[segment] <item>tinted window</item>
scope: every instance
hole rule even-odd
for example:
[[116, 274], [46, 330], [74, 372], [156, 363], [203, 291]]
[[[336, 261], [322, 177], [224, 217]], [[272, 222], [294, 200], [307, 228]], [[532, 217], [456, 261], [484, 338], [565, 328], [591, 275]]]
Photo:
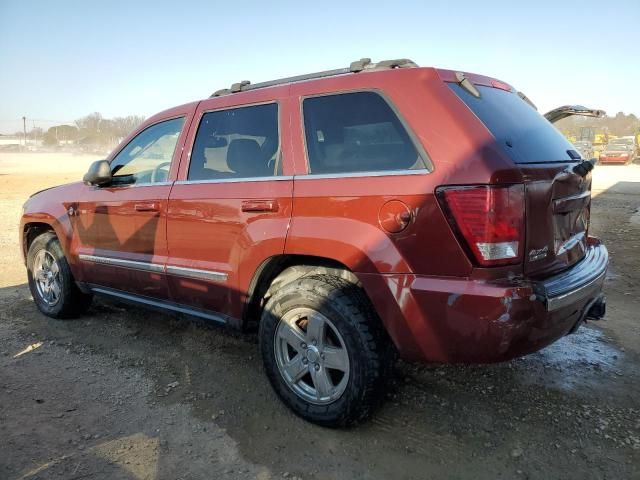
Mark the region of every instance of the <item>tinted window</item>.
[[131, 140], [127, 145], [111, 162], [111, 167], [114, 183], [143, 183], [162, 182], [167, 180], [170, 166], [177, 142], [184, 122], [184, 118], [177, 118], [153, 125], [144, 130]]
[[404, 126], [385, 100], [375, 92], [357, 92], [304, 99], [303, 106], [306, 139], [310, 174], [318, 174], [415, 169], [426, 168]]
[[486, 126], [496, 139], [501, 148], [517, 163], [530, 163], [562, 161], [573, 161], [567, 151], [574, 150], [573, 145], [548, 121], [515, 93], [495, 88], [483, 86], [476, 86], [481, 94], [480, 98], [474, 97], [459, 85], [450, 83], [450, 87], [466, 104]]
[[272, 176], [279, 172], [278, 108], [277, 104], [266, 104], [205, 113], [198, 128], [192, 152], [188, 175], [188, 180], [200, 180]]

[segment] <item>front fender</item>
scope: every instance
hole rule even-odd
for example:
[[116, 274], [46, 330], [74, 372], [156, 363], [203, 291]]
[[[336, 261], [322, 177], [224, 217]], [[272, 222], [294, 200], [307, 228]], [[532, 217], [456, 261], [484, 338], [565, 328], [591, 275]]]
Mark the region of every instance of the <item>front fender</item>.
[[73, 199], [79, 198], [81, 183], [75, 183], [43, 191], [29, 198], [23, 207], [23, 212], [20, 223], [19, 239], [23, 256], [26, 260], [27, 249], [26, 234], [29, 224], [44, 224], [51, 228], [55, 233], [60, 243], [64, 253], [73, 271], [75, 270], [76, 259], [72, 247], [73, 229], [71, 220], [68, 213], [68, 209], [73, 206], [77, 207], [77, 203]]
[[27, 231], [30, 225], [37, 224], [43, 224], [49, 226], [55, 233], [59, 240], [66, 257], [69, 258], [69, 240], [71, 237], [71, 228], [68, 219], [61, 215], [57, 216], [48, 212], [23, 214], [20, 225], [20, 240], [22, 248], [23, 259], [26, 263], [26, 256], [28, 251], [27, 238]]

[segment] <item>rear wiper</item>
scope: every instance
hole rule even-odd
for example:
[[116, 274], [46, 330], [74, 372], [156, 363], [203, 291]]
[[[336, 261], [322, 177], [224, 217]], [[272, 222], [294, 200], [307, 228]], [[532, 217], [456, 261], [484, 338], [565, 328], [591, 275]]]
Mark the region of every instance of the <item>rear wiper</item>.
[[574, 166], [572, 170], [574, 173], [579, 175], [584, 178], [595, 166], [595, 158], [590, 160], [585, 160]]

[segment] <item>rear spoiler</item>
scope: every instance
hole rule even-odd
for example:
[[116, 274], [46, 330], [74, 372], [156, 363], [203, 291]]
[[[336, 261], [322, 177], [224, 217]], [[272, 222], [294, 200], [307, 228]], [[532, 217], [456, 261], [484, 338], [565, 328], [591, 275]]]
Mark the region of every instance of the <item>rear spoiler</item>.
[[549, 122], [554, 123], [564, 118], [575, 115], [580, 116], [593, 117], [600, 118], [604, 116], [606, 112], [604, 110], [592, 109], [579, 105], [567, 105], [552, 110], [544, 114], [544, 116]]

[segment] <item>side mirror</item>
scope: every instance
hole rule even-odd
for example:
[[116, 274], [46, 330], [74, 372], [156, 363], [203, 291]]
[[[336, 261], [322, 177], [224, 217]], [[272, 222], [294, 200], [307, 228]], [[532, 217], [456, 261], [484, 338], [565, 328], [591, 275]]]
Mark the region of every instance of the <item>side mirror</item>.
[[89, 169], [83, 178], [83, 182], [88, 185], [93, 185], [98, 186], [105, 185], [111, 182], [112, 179], [110, 165], [106, 160], [99, 160], [94, 162], [90, 165]]

